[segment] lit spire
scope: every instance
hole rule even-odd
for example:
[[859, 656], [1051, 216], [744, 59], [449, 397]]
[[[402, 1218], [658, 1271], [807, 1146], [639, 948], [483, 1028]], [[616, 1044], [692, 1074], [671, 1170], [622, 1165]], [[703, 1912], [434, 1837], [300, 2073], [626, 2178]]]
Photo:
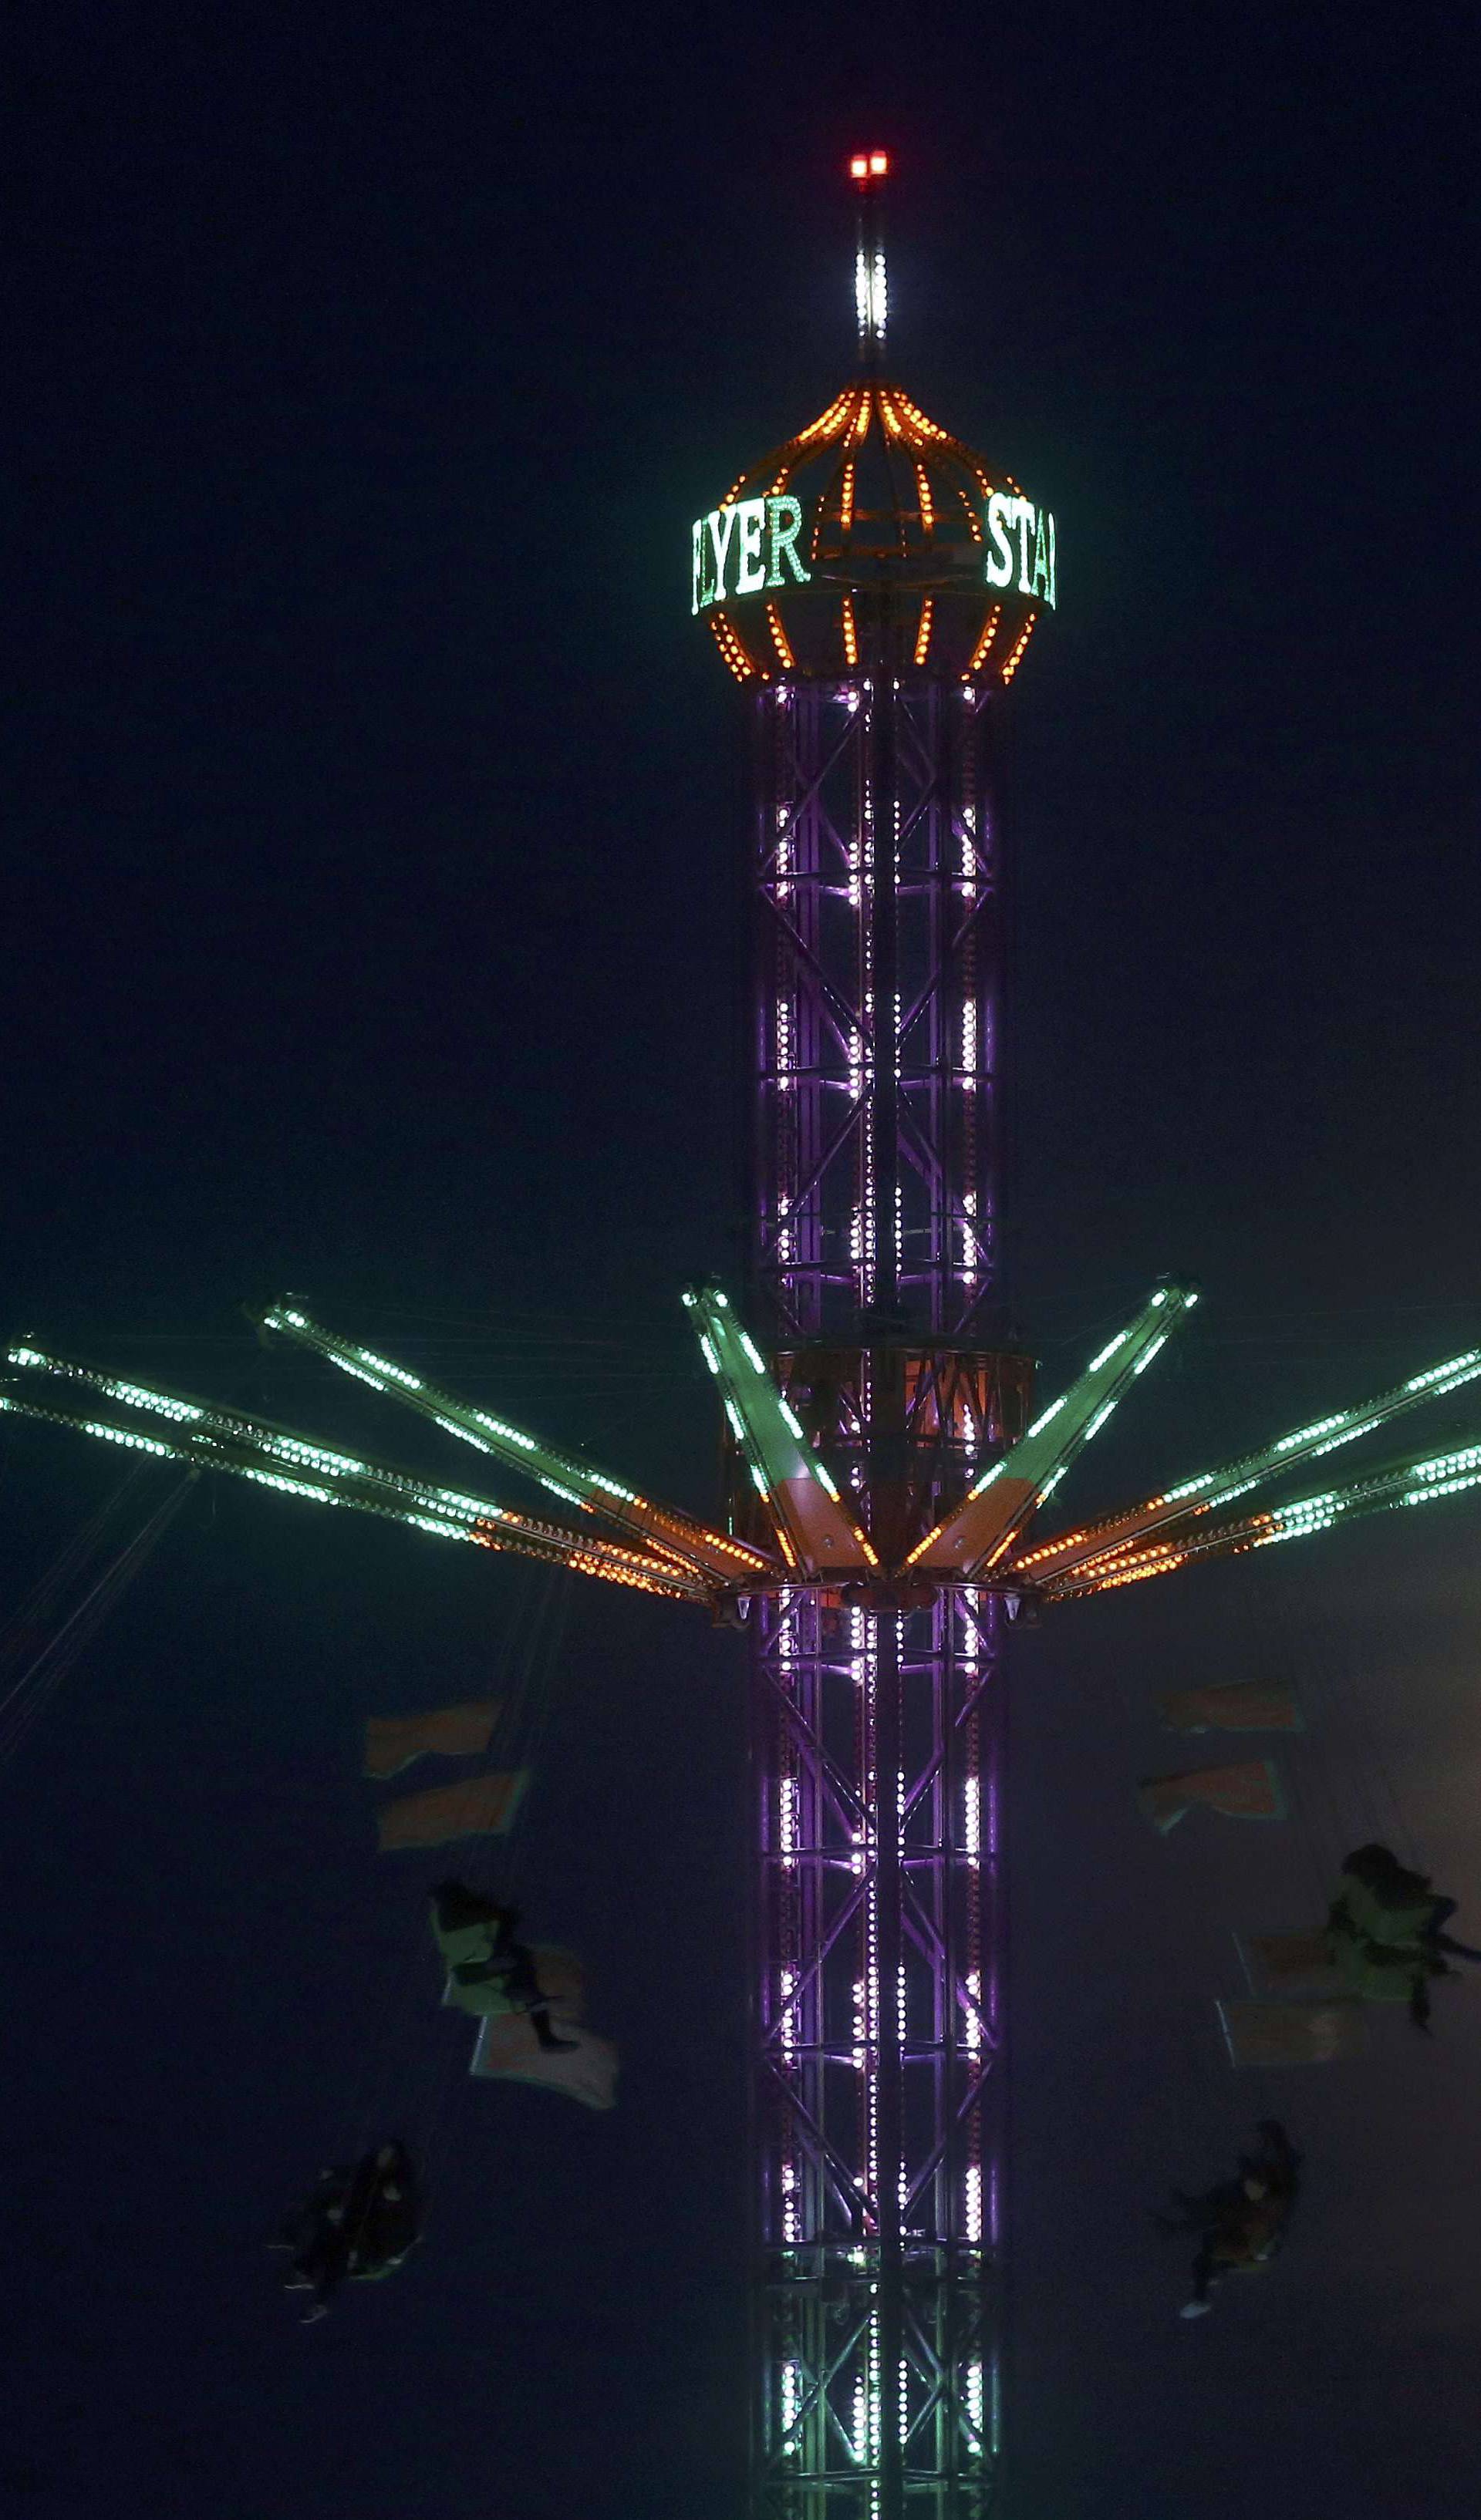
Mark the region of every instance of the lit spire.
[[856, 153], [851, 159], [850, 170], [857, 198], [858, 213], [856, 266], [856, 302], [860, 361], [866, 369], [877, 369], [887, 329], [887, 276], [878, 213], [878, 191], [889, 170], [888, 154], [877, 151]]

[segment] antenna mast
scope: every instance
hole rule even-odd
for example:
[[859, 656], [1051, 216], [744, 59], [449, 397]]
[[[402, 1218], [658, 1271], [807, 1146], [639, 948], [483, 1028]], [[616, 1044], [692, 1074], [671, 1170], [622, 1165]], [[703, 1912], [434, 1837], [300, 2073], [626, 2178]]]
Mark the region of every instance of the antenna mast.
[[860, 365], [866, 374], [877, 375], [881, 367], [888, 310], [886, 266], [881, 235], [879, 192], [889, 170], [889, 157], [884, 151], [856, 154], [850, 169], [857, 200], [857, 233], [856, 266], [856, 300]]

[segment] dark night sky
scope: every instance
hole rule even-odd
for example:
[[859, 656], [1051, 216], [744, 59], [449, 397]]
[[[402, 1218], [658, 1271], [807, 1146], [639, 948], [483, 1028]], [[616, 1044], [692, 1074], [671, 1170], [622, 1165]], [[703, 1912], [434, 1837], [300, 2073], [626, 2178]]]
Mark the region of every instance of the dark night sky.
[[[1183, 1471], [1481, 1337], [1473, 478], [1475, 67], [1450, 10], [648, 12], [53, 5], [7, 12], [4, 1185], [5, 1326], [396, 1455], [398, 1424], [255, 1344], [237, 1306], [289, 1286], [670, 1493], [709, 1503], [715, 1429], [674, 1299], [686, 1275], [734, 1268], [733, 922], [744, 747], [735, 693], [687, 616], [687, 525], [749, 458], [823, 407], [850, 361], [848, 148], [890, 145], [897, 363], [913, 393], [1058, 510], [1062, 608], [1015, 686], [1014, 838], [1019, 857], [1017, 1302], [1050, 1377], [1171, 1266], [1207, 1290], [1187, 1353], [1095, 1464], [1107, 1487]], [[594, 2020], [624, 2043], [623, 2106], [608, 2119], [451, 2073], [402, 1876], [373, 1858], [353, 1734], [364, 1713], [490, 1685], [549, 1598], [545, 1578], [241, 1489], [200, 1493], [0, 1784], [8, 2301], [0, 2487], [19, 2514], [194, 2520], [740, 2519], [744, 1732], [737, 1650], [663, 1604], [574, 1594], [521, 1864], [526, 1906], [588, 1957]], [[1056, 1617], [1014, 1650], [1016, 2520], [1453, 2520], [1477, 2507], [1480, 1985], [1451, 1993], [1430, 2049], [1383, 2019], [1371, 2064], [1279, 2087], [1312, 2174], [1300, 2233], [1271, 2283], [1191, 2330], [1145, 2212], [1166, 2178], [1210, 2178], [1273, 2094], [1221, 2070], [1209, 2001], [1234, 1989], [1231, 1929], [1302, 1922], [1347, 1842], [1394, 1832], [1481, 1916], [1478, 1521], [1465, 1502]], [[370, 2105], [410, 2113], [442, 2096], [434, 2230], [416, 2264], [305, 2335], [275, 2295], [261, 2232]], [[1290, 1676], [1311, 1704], [1284, 1830], [1143, 1832], [1130, 1788], [1162, 1752], [1150, 1696], [1205, 1670]], [[121, 1477], [119, 1461], [62, 1433], [13, 1426], [0, 1443], [6, 1616]]]

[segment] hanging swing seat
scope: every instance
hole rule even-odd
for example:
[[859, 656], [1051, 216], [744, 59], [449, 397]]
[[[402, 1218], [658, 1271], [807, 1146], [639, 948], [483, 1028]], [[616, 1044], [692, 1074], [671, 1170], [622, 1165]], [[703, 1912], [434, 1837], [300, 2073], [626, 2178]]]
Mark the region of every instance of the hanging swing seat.
[[367, 1719], [362, 1773], [367, 1778], [385, 1781], [425, 1756], [455, 1758], [478, 1756], [486, 1751], [501, 1710], [498, 1701], [481, 1700], [407, 1715]]
[[1251, 1994], [1256, 1997], [1336, 1998], [1344, 1992], [1346, 1981], [1331, 1959], [1325, 1934], [1317, 1932], [1236, 1936], [1236, 1943]]
[[1137, 1803], [1143, 1815], [1162, 1834], [1167, 1834], [1192, 1807], [1205, 1807], [1226, 1817], [1247, 1820], [1284, 1820], [1284, 1799], [1277, 1772], [1269, 1760], [1257, 1760], [1144, 1779], [1137, 1786]]
[[557, 2012], [553, 2024], [559, 2035], [576, 2043], [558, 2051], [542, 2049], [527, 2017], [486, 2018], [481, 2026], [470, 2068], [475, 2078], [522, 2082], [561, 2092], [594, 2110], [608, 2110], [616, 2105], [615, 2086], [620, 2062], [613, 2044], [562, 2019]]
[[382, 1805], [376, 1813], [380, 1853], [427, 1848], [473, 1836], [506, 1834], [512, 1825], [529, 1781], [529, 1770], [492, 1773], [403, 1796]]
[[1292, 1690], [1278, 1684], [1239, 1683], [1206, 1686], [1163, 1695], [1158, 1702], [1166, 1729], [1189, 1734], [1208, 1731], [1295, 1732], [1304, 1729], [1302, 1715]]
[[1224, 2001], [1218, 2006], [1230, 2063], [1235, 2069], [1261, 2069], [1351, 2061], [1365, 2054], [1367, 2035], [1363, 2005], [1350, 1998], [1312, 2002]]

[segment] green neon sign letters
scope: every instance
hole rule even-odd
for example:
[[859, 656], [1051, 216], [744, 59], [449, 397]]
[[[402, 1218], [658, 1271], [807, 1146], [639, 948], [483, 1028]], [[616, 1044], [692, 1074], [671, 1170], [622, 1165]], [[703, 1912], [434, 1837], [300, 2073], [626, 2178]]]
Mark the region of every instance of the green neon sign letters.
[[995, 588], [1006, 589], [1016, 581], [1017, 590], [1026, 597], [1041, 599], [1051, 609], [1056, 606], [1055, 521], [1052, 514], [1020, 495], [994, 491], [987, 502], [985, 570], [987, 582]]
[[[801, 502], [789, 493], [725, 503], [694, 522], [691, 529], [691, 611], [696, 614], [720, 603], [811, 582], [811, 574], [797, 549], [804, 523]], [[1014, 586], [1021, 595], [1055, 608], [1057, 601], [1056, 532], [1054, 515], [1021, 494], [994, 491], [985, 505], [985, 582], [1000, 591]]]
[[696, 613], [730, 597], [745, 597], [792, 583], [808, 584], [811, 578], [796, 548], [803, 524], [802, 507], [796, 496], [783, 494], [724, 503], [692, 525], [692, 612]]

